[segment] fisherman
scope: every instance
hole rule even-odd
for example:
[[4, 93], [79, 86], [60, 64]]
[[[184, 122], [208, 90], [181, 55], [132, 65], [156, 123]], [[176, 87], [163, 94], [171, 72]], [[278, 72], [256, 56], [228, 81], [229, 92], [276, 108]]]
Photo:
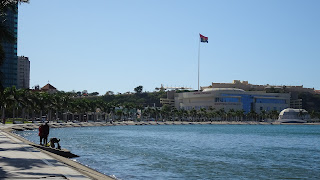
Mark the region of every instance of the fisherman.
[[61, 149], [61, 147], [59, 143], [60, 141], [60, 139], [58, 139], [54, 137], [55, 138], [50, 138], [50, 144], [51, 148], [55, 148], [55, 143], [57, 143], [57, 149]]

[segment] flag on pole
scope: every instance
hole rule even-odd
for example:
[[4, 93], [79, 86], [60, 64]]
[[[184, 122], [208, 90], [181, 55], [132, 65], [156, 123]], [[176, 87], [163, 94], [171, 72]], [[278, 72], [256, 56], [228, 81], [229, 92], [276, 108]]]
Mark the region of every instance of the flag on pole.
[[206, 37], [200, 34], [200, 38], [201, 42], [203, 42], [206, 43], [204, 42], [208, 43], [208, 37]]

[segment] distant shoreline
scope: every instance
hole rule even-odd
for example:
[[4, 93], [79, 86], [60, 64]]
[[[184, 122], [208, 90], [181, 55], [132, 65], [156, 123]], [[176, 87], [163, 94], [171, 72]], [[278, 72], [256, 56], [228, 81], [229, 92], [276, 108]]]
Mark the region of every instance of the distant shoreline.
[[[70, 122], [64, 123], [50, 122], [49, 124], [50, 128], [59, 128], [74, 127], [107, 126], [114, 126], [135, 125], [210, 125], [208, 124], [215, 125], [320, 125], [320, 122], [308, 123], [288, 123], [272, 122], [268, 122], [246, 121], [211, 121], [201, 122], [179, 121], [142, 121], [138, 122], [130, 121], [125, 121], [117, 122], [117, 121], [112, 123], [100, 122]], [[8, 124], [1, 126], [1, 129], [5, 129], [8, 131], [14, 131], [14, 130], [18, 131], [29, 130], [38, 129], [38, 128], [41, 123], [27, 123], [25, 124]]]

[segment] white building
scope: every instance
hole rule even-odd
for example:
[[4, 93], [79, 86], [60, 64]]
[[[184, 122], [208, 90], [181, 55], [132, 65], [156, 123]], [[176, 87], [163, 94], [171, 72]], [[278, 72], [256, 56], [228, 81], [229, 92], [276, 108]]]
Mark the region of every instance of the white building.
[[308, 119], [309, 120], [310, 120], [310, 116], [307, 111], [303, 109], [298, 109], [288, 108], [286, 109], [285, 109], [280, 112], [278, 121], [282, 123], [306, 123]]
[[18, 88], [22, 88], [29, 89], [30, 85], [30, 62], [28, 58], [29, 57], [20, 56], [18, 57], [17, 70], [17, 86]]

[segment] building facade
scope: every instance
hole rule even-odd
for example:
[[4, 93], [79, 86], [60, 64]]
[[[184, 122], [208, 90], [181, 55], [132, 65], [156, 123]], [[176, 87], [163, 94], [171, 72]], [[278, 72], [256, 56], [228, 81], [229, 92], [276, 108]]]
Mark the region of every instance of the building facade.
[[176, 109], [184, 109], [189, 110], [194, 109], [198, 110], [201, 108], [209, 109], [210, 107], [214, 108], [218, 110], [223, 108], [225, 111], [229, 111], [230, 109], [237, 110], [244, 110], [245, 113], [249, 113], [250, 111], [254, 111], [257, 113], [264, 111], [268, 112], [275, 110], [279, 112], [286, 108], [290, 107], [290, 93], [268, 93], [261, 91], [245, 91], [241, 89], [231, 88], [208, 88], [202, 91], [190, 92], [176, 93], [174, 99]]
[[298, 109], [302, 109], [303, 108], [302, 103], [303, 105], [302, 99], [298, 97], [300, 96], [298, 95], [306, 93], [315, 94], [320, 94], [320, 91], [313, 88], [307, 88], [303, 87], [303, 85], [299, 86], [273, 85], [265, 84], [267, 85], [259, 85], [251, 84], [247, 81], [234, 80], [232, 83], [215, 83], [213, 82], [210, 86], [202, 87], [200, 88], [203, 90], [209, 88], [235, 88], [242, 89], [246, 91], [265, 91], [271, 93], [271, 92], [276, 93], [290, 93], [291, 97], [290, 98], [290, 108]]
[[211, 82], [213, 83], [209, 86], [207, 86], [201, 87], [201, 91], [202, 90], [209, 88], [235, 88], [242, 89], [246, 91], [267, 91], [273, 89], [274, 91], [281, 92], [292, 92], [290, 93], [297, 92], [304, 92], [313, 94], [317, 92], [316, 91], [314, 88], [306, 88], [302, 86], [304, 85], [299, 86], [273, 85], [268, 84], [264, 85], [259, 85], [251, 84], [247, 81], [233, 80], [233, 82], [231, 83], [217, 83]]
[[167, 98], [160, 98], [160, 104], [165, 105], [167, 105], [173, 107], [175, 106], [175, 99], [174, 101], [175, 90], [170, 90], [172, 91], [167, 91]]
[[28, 57], [20, 56], [19, 55], [18, 60], [17, 78], [18, 83], [17, 87], [20, 88], [22, 88], [29, 89], [30, 85], [30, 62]]
[[[2, 82], [4, 87], [18, 86], [17, 85], [17, 63], [18, 59], [17, 54], [17, 41], [13, 42], [15, 43], [2, 43], [2, 46], [5, 53], [5, 58], [4, 62], [0, 68], [1, 68], [1, 72], [3, 73]], [[18, 13], [16, 12], [8, 11], [6, 15], [5, 20], [5, 22], [4, 19], [0, 19], [1, 21], [4, 21], [4, 24], [11, 32], [17, 39], [18, 18]]]

